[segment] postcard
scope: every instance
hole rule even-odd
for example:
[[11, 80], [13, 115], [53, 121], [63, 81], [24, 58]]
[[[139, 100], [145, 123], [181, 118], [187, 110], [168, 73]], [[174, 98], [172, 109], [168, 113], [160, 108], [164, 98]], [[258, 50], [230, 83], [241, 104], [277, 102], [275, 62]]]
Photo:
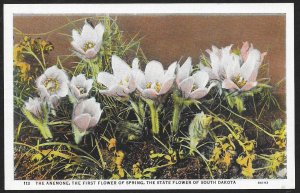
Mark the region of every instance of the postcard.
[[4, 27], [5, 137], [5, 190], [110, 190], [143, 189], [295, 189], [294, 98], [294, 4], [288, 4], [60, 4], [29, 4], [9, 5], [4, 6]]

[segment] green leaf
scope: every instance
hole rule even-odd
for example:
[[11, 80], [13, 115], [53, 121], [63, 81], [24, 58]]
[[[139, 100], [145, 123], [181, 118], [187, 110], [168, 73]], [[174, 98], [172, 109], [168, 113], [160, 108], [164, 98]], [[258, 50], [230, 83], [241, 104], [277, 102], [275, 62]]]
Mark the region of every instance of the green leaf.
[[147, 168], [143, 170], [143, 173], [147, 173], [148, 172], [153, 173], [157, 171], [157, 167], [153, 167], [151, 168]]
[[78, 128], [75, 124], [72, 123], [72, 127], [74, 138], [75, 143], [78, 144], [80, 143], [83, 137], [84, 136], [89, 133], [85, 132], [80, 132]]
[[239, 113], [242, 113], [244, 110], [244, 103], [242, 98], [237, 96], [235, 98], [235, 104]]
[[[134, 175], [134, 178], [137, 179], [141, 179], [143, 175], [140, 173], [138, 173]], [[151, 175], [151, 174], [150, 173], [150, 175]]]
[[158, 153], [153, 153], [155, 154], [150, 154], [149, 158], [150, 157], [152, 159], [156, 158], [160, 158], [164, 156], [166, 154]]
[[17, 140], [19, 138], [20, 132], [22, 128], [23, 122], [20, 122], [18, 126], [16, 135], [15, 139]]
[[206, 115], [202, 112], [197, 114], [196, 114], [194, 118], [189, 126], [189, 130], [190, 146], [191, 149], [195, 149], [197, 145], [199, 142], [200, 141], [206, 138], [208, 131], [209, 128], [212, 121], [212, 117]]
[[233, 99], [231, 95], [227, 95], [226, 97], [228, 105], [231, 107], [229, 108], [233, 108], [234, 107], [234, 103]]
[[31, 161], [35, 161], [39, 162], [43, 157], [44, 156], [40, 153], [33, 155], [31, 159]]
[[169, 155], [165, 155], [164, 158], [170, 161], [172, 160], [171, 156]]

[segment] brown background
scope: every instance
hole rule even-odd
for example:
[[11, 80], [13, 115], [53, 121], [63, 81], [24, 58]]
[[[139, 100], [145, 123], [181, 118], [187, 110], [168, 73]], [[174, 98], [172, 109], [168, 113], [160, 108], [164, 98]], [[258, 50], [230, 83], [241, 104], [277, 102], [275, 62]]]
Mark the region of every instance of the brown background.
[[[194, 63], [199, 63], [199, 59], [200, 53], [211, 47], [213, 44], [219, 47], [223, 47], [232, 43], [240, 47], [243, 41], [249, 41], [253, 43], [254, 47], [262, 51], [267, 51], [268, 55], [264, 60], [270, 64], [269, 75], [273, 84], [285, 78], [285, 15], [187, 15], [141, 15], [137, 16], [123, 15], [118, 15], [117, 21], [121, 30], [124, 31], [125, 38], [131, 38], [138, 33], [139, 37], [143, 37], [141, 47], [149, 60], [156, 59], [167, 65], [174, 61], [178, 60], [182, 57], [184, 59], [190, 55], [193, 59]], [[59, 30], [44, 36], [54, 44], [55, 49], [51, 55], [50, 61], [55, 63], [57, 55], [69, 55], [71, 51], [70, 41], [71, 37], [66, 37], [66, 35], [71, 35], [71, 30], [75, 27], [80, 28], [83, 24], [83, 20], [76, 22], [71, 22], [84, 17], [76, 16], [14, 16], [14, 27], [26, 34], [38, 34], [43, 37], [41, 33], [48, 32], [54, 29], [61, 27]], [[281, 87], [278, 94], [285, 94], [285, 87]], [[69, 66], [73, 64], [69, 61], [62, 65]], [[19, 37], [15, 35], [15, 41]]]

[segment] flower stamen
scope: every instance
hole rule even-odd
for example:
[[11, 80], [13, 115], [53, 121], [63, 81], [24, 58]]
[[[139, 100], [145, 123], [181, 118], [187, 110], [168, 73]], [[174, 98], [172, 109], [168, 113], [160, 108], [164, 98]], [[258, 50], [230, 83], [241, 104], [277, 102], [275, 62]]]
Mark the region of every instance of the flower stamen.
[[161, 89], [161, 84], [158, 82], [156, 82], [155, 85], [155, 87], [154, 87], [157, 92], [159, 92]]
[[147, 89], [151, 88], [152, 83], [150, 82], [149, 81], [146, 85], [146, 87]]
[[59, 83], [57, 79], [49, 78], [48, 78], [44, 81], [44, 85], [49, 92], [52, 93], [56, 92], [59, 88]]
[[235, 77], [231, 80], [240, 88], [242, 88], [247, 82], [247, 80], [246, 80], [242, 77], [239, 75]]
[[83, 50], [86, 51], [89, 49], [93, 48], [95, 45], [95, 43], [91, 42], [86, 42], [84, 45]]

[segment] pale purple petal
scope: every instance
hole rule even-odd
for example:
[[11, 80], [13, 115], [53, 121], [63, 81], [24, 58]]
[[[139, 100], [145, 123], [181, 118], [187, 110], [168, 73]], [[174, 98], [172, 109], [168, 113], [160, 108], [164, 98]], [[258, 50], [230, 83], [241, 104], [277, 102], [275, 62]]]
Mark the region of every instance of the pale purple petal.
[[94, 29], [97, 35], [97, 42], [102, 42], [102, 40], [105, 29], [104, 25], [102, 23], [98, 23], [95, 27], [95, 29]]
[[198, 71], [194, 74], [193, 75], [194, 81], [198, 88], [205, 88], [205, 87], [207, 84], [209, 80], [209, 76], [207, 72], [203, 71]]
[[190, 94], [193, 87], [194, 82], [194, 78], [192, 77], [188, 77], [190, 78], [187, 78], [180, 82], [179, 86], [178, 87], [182, 92], [183, 97], [188, 98]]
[[129, 93], [133, 92], [136, 88], [136, 81], [133, 75], [131, 74], [129, 78], [128, 87], [128, 93]]
[[75, 124], [78, 128], [80, 132], [84, 132], [85, 131], [89, 128], [89, 124], [91, 119], [91, 115], [90, 115], [86, 113], [87, 114], [82, 114], [74, 118], [74, 120], [73, 120]]
[[153, 99], [157, 98], [158, 94], [155, 89], [149, 88], [151, 89], [146, 89], [142, 90], [142, 95], [146, 98]]
[[188, 57], [186, 61], [184, 63], [178, 70], [176, 80], [178, 86], [180, 82], [189, 77], [190, 74], [192, 69], [192, 62], [191, 57]]
[[227, 89], [232, 90], [236, 89], [239, 90], [239, 88], [233, 81], [229, 79], [225, 79], [222, 83], [222, 88], [223, 88]]
[[125, 91], [125, 87], [120, 85], [116, 85], [112, 87], [107, 90], [100, 90], [99, 92], [102, 94], [104, 94], [108, 96], [116, 96], [123, 97], [128, 95]]
[[206, 88], [199, 88], [194, 91], [190, 93], [189, 97], [193, 99], [198, 99], [202, 98], [207, 95], [209, 90]]
[[245, 43], [244, 41], [241, 49], [241, 51], [240, 49], [242, 60], [245, 61], [246, 61], [249, 53], [249, 51], [250, 46], [247, 40]]
[[244, 79], [249, 80], [250, 76], [252, 80], [256, 79], [257, 75], [258, 69], [261, 63], [260, 60], [261, 53], [257, 50], [255, 49], [251, 49], [253, 50], [250, 50], [246, 61], [245, 62], [241, 67], [241, 75]]
[[69, 86], [72, 94], [77, 98], [81, 97], [80, 96], [80, 91], [79, 90], [75, 85], [71, 84]]
[[146, 78], [144, 74], [141, 70], [137, 69], [136, 69], [134, 70], [133, 70], [132, 74], [133, 74], [136, 84], [136, 85], [139, 90], [145, 88], [146, 86]]
[[95, 47], [93, 48], [91, 48], [86, 51], [84, 56], [88, 59], [92, 59], [95, 58], [99, 50], [97, 49], [96, 51]]
[[146, 65], [145, 72], [145, 77], [147, 82], [151, 82], [152, 83], [156, 82], [160, 82], [160, 81], [164, 76], [164, 71], [163, 66], [160, 62], [156, 61], [151, 61]]
[[257, 84], [257, 82], [253, 82], [249, 81], [241, 88], [242, 91], [246, 91], [250, 90], [256, 86]]
[[139, 69], [139, 60], [140, 59], [136, 58], [132, 61], [132, 69]]
[[131, 69], [129, 65], [119, 57], [115, 55], [113, 55], [111, 61], [112, 59], [112, 65], [113, 73], [115, 77], [121, 80], [125, 77], [130, 75], [131, 71]]
[[87, 41], [96, 40], [94, 39], [96, 32], [95, 34], [94, 28], [88, 23], [86, 21], [82, 29], [81, 36], [85, 41]]
[[85, 55], [85, 51], [81, 48], [81, 45], [74, 41], [72, 41], [71, 44], [75, 50], [83, 55]]
[[91, 90], [93, 83], [93, 79], [89, 79], [87, 80], [86, 81], [86, 85], [85, 86], [87, 94], [88, 92], [89, 94], [90, 89]]
[[118, 81], [113, 75], [106, 72], [99, 72], [99, 73], [97, 77], [97, 82], [104, 85], [105, 86], [109, 88], [110, 88], [115, 85], [118, 84]]
[[167, 79], [162, 83], [161, 88], [159, 92], [159, 95], [165, 94], [166, 93], [172, 88], [174, 80], [176, 79], [174, 78], [171, 78]]
[[175, 76], [175, 71], [177, 67], [177, 62], [173, 62], [168, 68], [164, 75], [163, 79], [167, 79]]

